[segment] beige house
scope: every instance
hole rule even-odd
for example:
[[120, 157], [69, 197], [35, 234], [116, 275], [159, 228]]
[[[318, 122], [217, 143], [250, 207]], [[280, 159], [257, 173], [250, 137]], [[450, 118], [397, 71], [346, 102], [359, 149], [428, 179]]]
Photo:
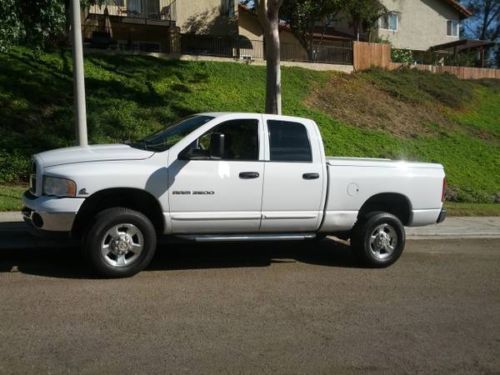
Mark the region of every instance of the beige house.
[[380, 0], [389, 12], [385, 16], [380, 19], [374, 35], [376, 38], [389, 41], [394, 48], [405, 49], [409, 49], [415, 51], [427, 51], [433, 46], [456, 41], [460, 39], [460, 21], [472, 14], [455, 0]]
[[[351, 36], [329, 28], [325, 30], [320, 26], [313, 36], [313, 49], [311, 57], [306, 50], [293, 33], [288, 25], [282, 23], [279, 29], [280, 33], [281, 55], [281, 60], [294, 61], [304, 61], [327, 62], [341, 64], [352, 64], [352, 57]], [[264, 57], [264, 40], [263, 31], [257, 16], [254, 11], [240, 4], [238, 8], [238, 32], [240, 40], [240, 53], [242, 57], [247, 57], [257, 59]]]
[[[83, 26], [85, 40], [93, 47], [138, 50], [152, 52], [179, 52], [189, 54], [210, 55], [249, 59], [264, 59], [264, 41], [262, 29], [254, 10], [249, 9], [237, 0], [106, 0], [103, 5], [92, 5], [84, 15]], [[394, 48], [404, 48], [423, 53], [432, 47], [460, 40], [459, 25], [461, 20], [471, 15], [469, 11], [459, 4], [457, 0], [380, 0], [388, 10], [387, 14], [380, 19], [376, 28], [370, 35], [371, 40], [384, 40], [390, 42]], [[342, 64], [352, 64], [352, 41], [359, 37], [353, 33], [349, 18], [340, 16], [338, 20], [326, 29], [318, 26], [313, 36], [313, 47], [307, 51], [285, 23], [280, 24], [281, 56], [283, 60], [324, 62]], [[368, 40], [368, 34], [361, 34], [361, 40]]]
[[171, 52], [179, 42], [180, 34], [212, 35], [223, 36], [236, 36], [238, 31], [237, 24], [237, 0], [106, 0], [103, 5], [93, 5], [86, 10], [82, 24], [85, 39], [96, 46], [111, 46], [121, 49], [130, 49], [157, 52]]

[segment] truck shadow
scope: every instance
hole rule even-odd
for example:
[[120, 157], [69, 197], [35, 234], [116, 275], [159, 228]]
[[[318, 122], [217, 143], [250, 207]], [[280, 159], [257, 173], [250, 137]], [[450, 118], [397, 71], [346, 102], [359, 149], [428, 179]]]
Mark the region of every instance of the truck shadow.
[[[303, 263], [323, 266], [349, 268], [360, 267], [357, 263], [348, 246], [327, 238], [321, 241], [288, 242], [272, 243], [234, 243], [202, 244], [192, 243], [160, 244], [153, 260], [147, 269], [142, 272], [200, 269], [210, 269], [252, 267], [267, 267], [277, 263]], [[0, 273], [19, 272], [32, 275], [61, 278], [84, 279], [99, 279], [100, 277], [91, 273], [78, 247], [71, 247], [0, 250]]]

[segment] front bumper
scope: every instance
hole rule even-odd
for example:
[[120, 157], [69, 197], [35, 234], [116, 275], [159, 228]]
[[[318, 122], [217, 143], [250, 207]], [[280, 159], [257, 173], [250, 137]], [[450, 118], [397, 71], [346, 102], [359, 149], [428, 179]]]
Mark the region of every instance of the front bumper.
[[22, 211], [24, 220], [40, 231], [61, 232], [71, 232], [75, 218], [85, 198], [61, 198], [45, 196], [37, 197], [28, 191], [23, 194], [23, 201], [24, 207]]

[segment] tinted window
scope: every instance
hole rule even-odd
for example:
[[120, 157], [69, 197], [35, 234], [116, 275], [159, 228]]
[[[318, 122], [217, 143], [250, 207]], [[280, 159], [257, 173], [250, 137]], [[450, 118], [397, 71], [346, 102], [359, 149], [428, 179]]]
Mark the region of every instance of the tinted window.
[[220, 133], [224, 134], [224, 153], [223, 160], [232, 160], [251, 161], [258, 160], [259, 156], [258, 133], [258, 120], [249, 119], [247, 120], [234, 120], [225, 122], [215, 127], [198, 139], [196, 147], [206, 150], [210, 150], [210, 138], [212, 133]]
[[167, 150], [187, 135], [208, 122], [215, 117], [196, 115], [184, 119], [174, 124], [169, 126], [165, 129], [152, 135], [147, 137], [140, 141], [131, 145], [133, 147], [160, 152]]
[[270, 141], [270, 161], [291, 161], [312, 162], [312, 156], [310, 144], [305, 126], [299, 123], [283, 121], [268, 120], [268, 126]]

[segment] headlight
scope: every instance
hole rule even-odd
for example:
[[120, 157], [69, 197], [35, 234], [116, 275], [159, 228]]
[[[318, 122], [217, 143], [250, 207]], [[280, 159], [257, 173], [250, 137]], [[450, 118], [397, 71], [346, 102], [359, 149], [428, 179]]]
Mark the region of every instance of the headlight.
[[48, 195], [60, 197], [76, 197], [76, 184], [74, 181], [62, 178], [51, 177], [49, 176], [44, 176], [43, 183], [43, 194]]

